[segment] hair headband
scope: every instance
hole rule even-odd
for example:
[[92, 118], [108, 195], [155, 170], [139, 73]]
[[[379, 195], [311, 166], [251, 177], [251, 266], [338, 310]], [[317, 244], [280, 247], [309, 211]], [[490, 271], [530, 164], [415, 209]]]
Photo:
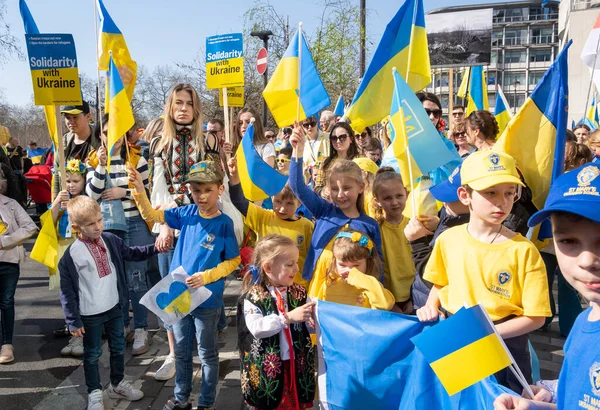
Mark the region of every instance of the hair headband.
[[371, 255], [374, 245], [371, 239], [364, 235], [358, 232], [340, 232], [336, 237], [336, 239], [341, 238], [349, 238], [352, 242], [357, 243], [361, 246], [366, 248]]
[[70, 159], [66, 164], [66, 172], [70, 173], [74, 173], [78, 174], [83, 175], [86, 173], [86, 164], [78, 159]]

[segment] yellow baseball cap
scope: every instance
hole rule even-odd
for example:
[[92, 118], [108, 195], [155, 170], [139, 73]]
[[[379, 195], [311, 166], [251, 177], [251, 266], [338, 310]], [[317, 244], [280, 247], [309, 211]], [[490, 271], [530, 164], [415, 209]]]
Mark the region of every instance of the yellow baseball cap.
[[511, 183], [526, 186], [521, 180], [517, 171], [515, 158], [505, 153], [487, 150], [483, 151], [477, 151], [468, 156], [463, 162], [460, 173], [462, 185], [468, 185], [474, 190], [478, 191], [486, 189], [490, 187], [504, 183]]
[[354, 162], [361, 168], [361, 170], [368, 172], [374, 175], [377, 173], [378, 168], [379, 168], [375, 162], [368, 158], [364, 157], [357, 157], [359, 158], [354, 158], [353, 161]]

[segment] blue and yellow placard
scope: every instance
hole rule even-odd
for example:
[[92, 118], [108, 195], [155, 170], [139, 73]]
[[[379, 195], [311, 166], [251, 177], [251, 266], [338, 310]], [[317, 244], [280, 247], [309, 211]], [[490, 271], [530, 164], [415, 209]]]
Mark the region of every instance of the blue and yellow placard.
[[75, 45], [72, 34], [27, 34], [26, 38], [28, 54], [34, 92], [34, 100], [36, 105], [78, 105], [82, 104], [80, 82], [79, 78]]
[[230, 34], [207, 37], [206, 42], [206, 84], [208, 89], [236, 87], [244, 86], [243, 38], [241, 33]]
[[[244, 87], [230, 87], [232, 88], [227, 88], [228, 104], [229, 107], [244, 107], [245, 102]], [[224, 107], [223, 98], [223, 93], [219, 90], [219, 105]]]

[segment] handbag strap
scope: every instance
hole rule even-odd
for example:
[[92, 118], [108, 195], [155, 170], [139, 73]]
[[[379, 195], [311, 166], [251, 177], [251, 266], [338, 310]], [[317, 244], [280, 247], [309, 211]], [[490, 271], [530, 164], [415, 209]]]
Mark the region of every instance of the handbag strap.
[[241, 247], [242, 248], [246, 247], [251, 235], [253, 231], [250, 229], [249, 228], [247, 235], [246, 235]]

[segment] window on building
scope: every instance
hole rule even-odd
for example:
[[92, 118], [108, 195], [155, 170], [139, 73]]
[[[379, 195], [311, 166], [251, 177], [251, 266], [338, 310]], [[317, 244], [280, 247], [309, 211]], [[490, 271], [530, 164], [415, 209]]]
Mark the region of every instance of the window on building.
[[492, 46], [496, 46], [496, 47], [504, 45], [503, 44], [503, 34], [502, 30], [494, 30], [492, 34]]
[[506, 29], [505, 34], [505, 45], [509, 46], [512, 45], [520, 45], [526, 43], [527, 35], [527, 30], [524, 28], [521, 29], [517, 28], [512, 28], [510, 29]]
[[448, 108], [449, 99], [448, 94], [442, 94], [441, 97], [441, 101], [442, 109], [447, 108]]
[[505, 10], [503, 9], [493, 9], [493, 23], [499, 23], [504, 22], [505, 12]]
[[494, 85], [496, 84], [497, 72], [495, 71], [488, 71], [487, 74], [487, 84], [490, 85]]
[[498, 63], [498, 56], [499, 52], [496, 50], [491, 52], [490, 62], [491, 64], [495, 64]]
[[532, 6], [529, 12], [529, 20], [544, 20], [557, 19], [558, 15], [557, 11], [548, 7]]
[[514, 63], [518, 63], [525, 62], [526, 60], [526, 51], [524, 50], [505, 50], [504, 55], [504, 62], [505, 64]]
[[508, 8], [510, 9], [505, 9], [505, 21], [508, 22], [516, 22], [523, 21], [523, 9], [521, 8]]
[[538, 84], [541, 80], [544, 74], [544, 72], [543, 71], [537, 72], [539, 71], [530, 71], [529, 74], [529, 84], [530, 86], [534, 86]]
[[544, 27], [542, 28], [532, 28], [531, 33], [531, 44], [547, 44], [555, 42], [554, 39], [554, 27]]
[[519, 85], [526, 85], [526, 77], [524, 72], [508, 72], [504, 71], [504, 78], [503, 82], [502, 87], [505, 90], [513, 89], [514, 87], [515, 81], [518, 81], [517, 88], [519, 88]]
[[532, 62], [551, 62], [552, 60], [552, 49], [550, 48], [545, 48], [543, 49], [532, 49], [530, 50], [529, 61]]

